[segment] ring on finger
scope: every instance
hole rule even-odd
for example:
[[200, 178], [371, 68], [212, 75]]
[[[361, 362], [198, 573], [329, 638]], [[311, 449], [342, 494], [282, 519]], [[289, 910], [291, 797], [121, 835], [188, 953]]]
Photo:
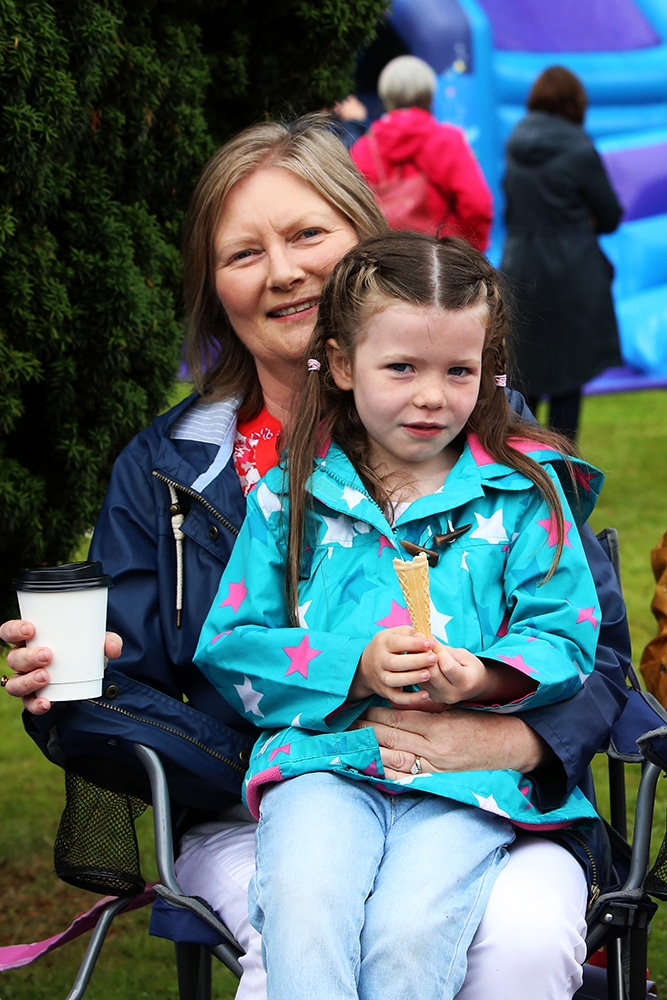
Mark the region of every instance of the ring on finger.
[[417, 775], [422, 773], [422, 768], [420, 756], [416, 756], [413, 764], [409, 772], [413, 775]]
[[3, 674], [0, 678], [0, 687], [5, 688], [10, 678]]

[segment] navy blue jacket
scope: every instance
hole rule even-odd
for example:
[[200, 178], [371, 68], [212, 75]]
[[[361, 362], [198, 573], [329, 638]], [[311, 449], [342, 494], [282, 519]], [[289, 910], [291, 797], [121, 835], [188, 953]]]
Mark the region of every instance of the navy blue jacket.
[[[231, 460], [216, 472], [218, 445], [171, 435], [198, 396], [191, 397], [157, 419], [130, 442], [116, 462], [91, 545], [91, 558], [101, 560], [114, 583], [109, 593], [108, 627], [124, 637], [123, 655], [107, 667], [103, 697], [87, 702], [56, 705], [45, 717], [26, 716], [26, 727], [45, 753], [58, 763], [83, 753], [118, 753], [107, 737], [126, 735], [153, 744], [172, 759], [177, 779], [176, 798], [189, 805], [219, 808], [240, 798], [242, 778], [256, 733], [251, 725], [235, 713], [191, 662], [198, 637], [244, 516], [245, 501]], [[631, 657], [624, 603], [611, 564], [590, 529], [584, 529], [584, 546], [596, 581], [603, 615], [595, 669], [579, 692], [566, 702], [526, 711], [521, 716], [549, 745], [559, 762], [533, 774], [542, 809], [551, 808], [578, 784], [585, 784], [587, 768], [595, 752], [607, 746], [610, 729], [627, 701], [625, 678]], [[172, 523], [171, 482], [183, 515], [183, 610], [179, 626], [176, 608], [176, 551]], [[521, 396], [510, 392], [510, 402], [520, 413], [525, 405]], [[203, 470], [216, 475], [200, 488]], [[194, 763], [200, 784], [186, 769]]]

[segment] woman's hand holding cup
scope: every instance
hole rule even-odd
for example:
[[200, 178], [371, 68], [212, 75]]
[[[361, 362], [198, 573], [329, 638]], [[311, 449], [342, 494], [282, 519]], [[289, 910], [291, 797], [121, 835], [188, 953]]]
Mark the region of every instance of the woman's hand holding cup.
[[[0, 640], [13, 646], [7, 656], [7, 665], [15, 672], [7, 681], [5, 687], [8, 694], [23, 699], [24, 706], [31, 714], [40, 715], [50, 710], [51, 706], [50, 700], [36, 694], [50, 682], [48, 667], [52, 659], [52, 652], [48, 647], [42, 646], [27, 647], [25, 643], [34, 637], [35, 629], [31, 622], [21, 619], [7, 621], [0, 626]], [[117, 659], [122, 651], [122, 639], [116, 632], [107, 632], [105, 636], [104, 652], [107, 659]], [[77, 641], [74, 635], [72, 641]]]

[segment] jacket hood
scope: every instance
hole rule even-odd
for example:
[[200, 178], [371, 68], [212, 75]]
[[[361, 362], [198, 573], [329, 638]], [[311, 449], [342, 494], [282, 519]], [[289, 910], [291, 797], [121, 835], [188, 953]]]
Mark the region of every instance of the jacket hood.
[[507, 145], [507, 155], [518, 163], [527, 166], [538, 166], [581, 144], [587, 146], [587, 138], [581, 127], [559, 116], [544, 112], [531, 112], [519, 122], [510, 136]]
[[392, 164], [410, 160], [414, 161], [426, 142], [431, 138], [436, 120], [431, 113], [419, 108], [413, 107], [404, 109], [397, 109], [387, 113], [372, 125], [371, 132], [377, 141], [380, 155]]

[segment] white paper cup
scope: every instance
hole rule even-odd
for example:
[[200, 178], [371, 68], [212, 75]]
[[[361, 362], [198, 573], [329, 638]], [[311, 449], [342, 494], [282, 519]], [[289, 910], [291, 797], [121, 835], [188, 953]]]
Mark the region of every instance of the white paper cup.
[[35, 636], [26, 645], [50, 647], [54, 658], [48, 668], [51, 681], [37, 693], [54, 702], [97, 698], [102, 694], [108, 589], [111, 579], [104, 575], [101, 562], [82, 562], [24, 570], [12, 585], [17, 592], [21, 616], [35, 626]]

